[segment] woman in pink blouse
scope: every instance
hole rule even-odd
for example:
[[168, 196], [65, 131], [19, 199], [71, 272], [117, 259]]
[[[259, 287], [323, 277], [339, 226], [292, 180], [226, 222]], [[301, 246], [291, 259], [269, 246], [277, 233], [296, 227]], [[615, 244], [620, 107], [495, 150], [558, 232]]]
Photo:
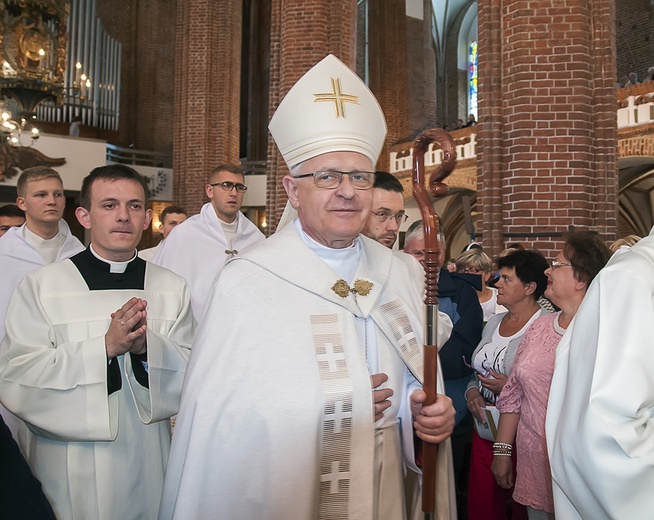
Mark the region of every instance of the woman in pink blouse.
[[492, 471], [499, 486], [508, 490], [514, 483], [511, 455], [515, 439], [517, 449], [517, 460], [515, 484], [513, 497], [516, 502], [526, 505], [529, 519], [552, 519], [554, 513], [550, 470], [545, 435], [545, 421], [548, 397], [554, 367], [556, 347], [576, 313], [592, 280], [610, 258], [611, 252], [598, 236], [585, 233], [574, 233], [567, 236], [563, 249], [545, 272], [548, 279], [545, 296], [562, 310], [538, 318], [525, 333], [517, 353], [507, 381], [501, 392], [496, 404], [501, 414], [493, 451]]

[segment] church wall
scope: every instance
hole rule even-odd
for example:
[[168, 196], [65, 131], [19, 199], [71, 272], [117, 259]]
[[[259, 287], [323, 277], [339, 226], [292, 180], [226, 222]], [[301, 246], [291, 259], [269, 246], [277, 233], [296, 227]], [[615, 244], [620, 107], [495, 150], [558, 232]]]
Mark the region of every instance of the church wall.
[[377, 166], [381, 170], [388, 170], [388, 152], [391, 145], [410, 138], [409, 127], [409, 102], [408, 98], [409, 86], [409, 48], [407, 38], [409, 21], [406, 15], [406, 4], [404, 0], [389, 0], [382, 2], [370, 2], [370, 77], [369, 86], [377, 98], [384, 112], [388, 129], [386, 142]]
[[408, 138], [415, 138], [423, 129], [435, 126], [437, 109], [436, 104], [436, 59], [431, 31], [432, 5], [431, 0], [424, 0], [423, 5], [423, 19], [407, 17], [407, 54], [406, 59], [409, 90], [406, 94], [408, 98]]
[[570, 226], [595, 231], [607, 239], [614, 239], [617, 228], [616, 198], [617, 194], [616, 153], [615, 91], [612, 78], [597, 78], [598, 71], [615, 70], [615, 53], [612, 4], [611, 0], [576, 0], [561, 4], [535, 0], [527, 6], [521, 1], [480, 0], [479, 5], [480, 124], [478, 154], [479, 175], [477, 208], [483, 243], [494, 255], [512, 241], [538, 247], [547, 255], [556, 255], [562, 243], [562, 235]]
[[118, 144], [124, 146], [132, 145], [136, 148], [164, 153], [172, 153], [172, 121], [173, 107], [175, 20], [176, 0], [97, 0], [97, 13], [106, 31], [123, 45], [121, 80], [121, 99]]
[[635, 71], [641, 81], [646, 77], [648, 67], [654, 66], [654, 34], [652, 30], [654, 23], [654, 5], [648, 0], [616, 0], [617, 60], [617, 74], [616, 79], [620, 80], [630, 72]]
[[206, 199], [204, 188], [208, 175], [218, 164], [239, 162], [240, 120], [241, 49], [242, 2], [238, 0], [177, 0], [176, 44], [174, 90], [175, 109], [172, 115], [173, 133], [173, 168], [175, 172], [175, 201], [182, 205], [191, 213], [197, 213]]

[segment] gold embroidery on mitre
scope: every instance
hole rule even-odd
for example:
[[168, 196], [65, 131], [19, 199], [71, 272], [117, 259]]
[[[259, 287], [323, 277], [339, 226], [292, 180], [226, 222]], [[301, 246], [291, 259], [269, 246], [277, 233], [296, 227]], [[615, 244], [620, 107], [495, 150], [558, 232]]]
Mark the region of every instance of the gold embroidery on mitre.
[[359, 104], [358, 100], [358, 96], [345, 94], [341, 90], [340, 78], [330, 78], [332, 85], [332, 93], [326, 93], [314, 94], [315, 98], [314, 102], [334, 102], [336, 113], [336, 118], [342, 117], [345, 118], [344, 107], [344, 103], [348, 103]]
[[353, 287], [350, 287], [344, 279], [339, 279], [331, 288], [337, 295], [343, 298], [347, 297], [350, 292], [354, 294], [358, 294], [362, 296], [367, 296], [370, 292], [374, 284], [369, 281], [359, 279], [355, 281]]

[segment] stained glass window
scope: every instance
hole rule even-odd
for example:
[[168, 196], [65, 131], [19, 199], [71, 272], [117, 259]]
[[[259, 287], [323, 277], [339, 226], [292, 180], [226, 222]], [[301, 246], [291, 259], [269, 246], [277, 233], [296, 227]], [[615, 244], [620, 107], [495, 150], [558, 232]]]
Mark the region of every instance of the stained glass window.
[[478, 114], [477, 112], [478, 106], [478, 62], [477, 41], [472, 41], [469, 47], [469, 104], [469, 113], [472, 113], [477, 121]]

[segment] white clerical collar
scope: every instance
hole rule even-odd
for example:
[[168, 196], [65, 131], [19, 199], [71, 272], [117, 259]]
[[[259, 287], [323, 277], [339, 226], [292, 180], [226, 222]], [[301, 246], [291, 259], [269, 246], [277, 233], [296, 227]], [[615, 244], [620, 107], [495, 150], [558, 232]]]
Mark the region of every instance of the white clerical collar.
[[225, 235], [230, 249], [233, 249], [233, 244], [237, 233], [238, 225], [238, 218], [235, 218], [233, 222], [230, 223], [223, 221], [219, 216], [218, 219]]
[[360, 242], [357, 236], [352, 245], [341, 249], [330, 248], [317, 242], [304, 231], [298, 218], [294, 222], [295, 227], [298, 234], [313, 252], [314, 252], [342, 278], [348, 282], [351, 282], [354, 276], [360, 255]]
[[23, 236], [31, 245], [37, 249], [46, 248], [56, 247], [62, 244], [65, 240], [65, 236], [64, 236], [59, 229], [56, 234], [50, 239], [43, 238], [32, 231], [25, 225], [23, 228]]
[[60, 251], [66, 240], [66, 235], [61, 232], [61, 226], [57, 233], [51, 239], [46, 239], [38, 235], [29, 229], [26, 224], [22, 228], [22, 235], [25, 241], [29, 244], [45, 259], [46, 263], [52, 263], [56, 261]]
[[120, 274], [125, 272], [127, 268], [129, 263], [133, 261], [137, 256], [136, 249], [133, 257], [129, 261], [117, 262], [108, 260], [99, 255], [94, 249], [92, 243], [90, 246], [90, 250], [95, 257], [99, 260], [110, 265], [110, 273], [116, 273]]

